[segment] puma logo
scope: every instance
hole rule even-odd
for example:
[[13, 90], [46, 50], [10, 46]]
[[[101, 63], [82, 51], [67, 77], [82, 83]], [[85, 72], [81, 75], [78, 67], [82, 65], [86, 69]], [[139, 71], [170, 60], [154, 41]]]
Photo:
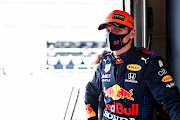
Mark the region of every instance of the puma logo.
[[105, 63], [106, 65], [106, 61], [108, 60], [104, 59], [103, 60]]
[[142, 59], [145, 63], [146, 65], [147, 63], [147, 59], [148, 61], [149, 57], [146, 59], [143, 57], [141, 57], [141, 61]]

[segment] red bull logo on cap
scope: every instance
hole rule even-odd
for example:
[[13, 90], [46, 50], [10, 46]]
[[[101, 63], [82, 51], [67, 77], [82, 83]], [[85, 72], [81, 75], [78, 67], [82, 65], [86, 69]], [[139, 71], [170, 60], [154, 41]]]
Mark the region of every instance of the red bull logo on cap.
[[87, 104], [86, 107], [87, 115], [87, 119], [92, 118], [90, 117], [95, 117], [96, 115], [96, 114], [90, 106], [90, 104]]
[[128, 91], [127, 91], [119, 86], [119, 84], [118, 86], [117, 84], [107, 89], [104, 87], [104, 91], [106, 98], [107, 96], [113, 99], [114, 100], [124, 99], [124, 98], [128, 99], [132, 101], [134, 101], [134, 98], [132, 97], [133, 93], [133, 89], [131, 89]]

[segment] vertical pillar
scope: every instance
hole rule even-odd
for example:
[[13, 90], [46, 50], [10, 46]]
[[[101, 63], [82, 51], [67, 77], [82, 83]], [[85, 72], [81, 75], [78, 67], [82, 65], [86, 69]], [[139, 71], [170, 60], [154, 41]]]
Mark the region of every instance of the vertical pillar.
[[146, 27], [146, 6], [147, 8], [146, 4], [146, 0], [134, 0], [133, 3], [134, 4], [133, 7], [133, 13], [135, 25], [136, 35], [134, 41], [135, 46], [138, 47], [143, 47], [147, 48], [147, 37], [146, 32], [147, 34]]
[[168, 59], [167, 60], [168, 66], [170, 73], [174, 79], [175, 82], [178, 87], [180, 88], [180, 9], [179, 4], [180, 6], [180, 1], [178, 0], [167, 0], [167, 55]]

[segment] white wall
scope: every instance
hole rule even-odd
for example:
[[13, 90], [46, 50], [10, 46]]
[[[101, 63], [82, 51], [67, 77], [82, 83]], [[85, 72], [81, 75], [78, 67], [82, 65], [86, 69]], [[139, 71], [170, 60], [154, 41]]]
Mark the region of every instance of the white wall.
[[106, 15], [110, 12], [115, 9], [122, 9], [121, 5], [122, 1], [116, 0], [110, 2], [101, 0], [97, 1], [78, 1], [71, 3], [73, 1], [45, 0], [15, 0], [0, 0], [0, 17], [1, 15], [0, 24], [0, 66], [5, 67], [7, 74], [28, 74], [32, 72], [41, 72], [45, 69], [46, 60], [46, 40], [73, 40], [77, 41], [82, 40], [97, 40], [104, 41], [104, 32], [97, 30], [98, 26], [105, 20]]
[[[82, 120], [86, 119], [84, 103], [84, 89], [86, 83], [92, 76], [88, 73], [80, 77], [80, 74], [75, 74], [75, 77], [46, 77], [44, 73], [46, 69], [46, 40], [103, 40], [105, 35], [103, 31], [97, 31], [98, 25], [104, 22], [106, 15], [114, 9], [122, 9], [121, 4], [123, 0], [79, 0], [73, 3], [68, 0], [0, 0], [0, 67], [5, 67], [5, 72], [7, 72], [7, 76], [0, 76], [0, 118], [2, 120], [44, 120], [62, 120], [64, 116], [65, 111], [72, 86], [76, 88], [81, 88], [79, 101], [73, 119], [77, 120]], [[33, 76], [27, 76], [31, 73], [38, 75], [44, 75], [39, 77]], [[73, 92], [74, 98], [77, 96]], [[70, 107], [74, 107], [74, 102]], [[68, 111], [67, 118], [70, 113]]]

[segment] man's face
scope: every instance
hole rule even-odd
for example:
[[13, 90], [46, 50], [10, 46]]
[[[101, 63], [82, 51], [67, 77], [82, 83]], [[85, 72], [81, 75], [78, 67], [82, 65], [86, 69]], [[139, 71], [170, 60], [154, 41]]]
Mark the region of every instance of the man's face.
[[122, 28], [117, 28], [113, 26], [109, 25], [107, 25], [106, 28], [105, 28], [107, 33], [111, 32], [112, 33], [118, 35], [120, 35], [128, 33], [128, 27]]
[[[109, 25], [107, 25], [105, 29], [106, 29], [107, 34], [111, 32], [112, 33], [117, 35], [121, 35], [126, 34], [128, 33], [128, 27], [122, 28], [117, 28], [113, 26]], [[129, 38], [130, 40], [131, 38], [129, 33], [126, 37], [124, 37], [123, 42], [124, 43], [128, 42]]]

